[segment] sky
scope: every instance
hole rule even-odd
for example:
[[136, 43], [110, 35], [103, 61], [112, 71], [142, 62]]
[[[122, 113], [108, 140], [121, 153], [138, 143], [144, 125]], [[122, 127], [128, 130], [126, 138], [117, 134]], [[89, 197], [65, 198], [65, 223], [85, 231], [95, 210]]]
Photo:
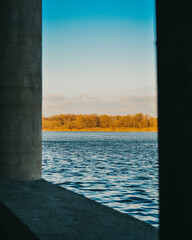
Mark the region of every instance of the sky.
[[47, 117], [52, 115], [69, 113], [76, 114], [92, 114], [127, 115], [141, 112], [152, 116], [156, 116], [156, 69], [155, 36], [155, 13], [154, 0], [43, 0], [43, 116]]

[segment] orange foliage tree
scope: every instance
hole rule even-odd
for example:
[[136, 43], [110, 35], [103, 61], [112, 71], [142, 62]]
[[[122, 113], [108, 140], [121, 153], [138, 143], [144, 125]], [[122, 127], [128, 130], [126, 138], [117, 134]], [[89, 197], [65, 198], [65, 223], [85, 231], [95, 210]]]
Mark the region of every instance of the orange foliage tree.
[[118, 116], [100, 115], [95, 114], [85, 115], [80, 114], [78, 115], [72, 114], [68, 114], [56, 115], [49, 117], [43, 117], [42, 120], [42, 126], [43, 130], [55, 130], [59, 131], [76, 130], [88, 129], [99, 130], [111, 129], [112, 130], [117, 130], [136, 129], [134, 130], [144, 129], [148, 130], [157, 131], [158, 126], [157, 122], [157, 118], [149, 116], [150, 115], [144, 115], [141, 113], [136, 114], [123, 116], [117, 115]]

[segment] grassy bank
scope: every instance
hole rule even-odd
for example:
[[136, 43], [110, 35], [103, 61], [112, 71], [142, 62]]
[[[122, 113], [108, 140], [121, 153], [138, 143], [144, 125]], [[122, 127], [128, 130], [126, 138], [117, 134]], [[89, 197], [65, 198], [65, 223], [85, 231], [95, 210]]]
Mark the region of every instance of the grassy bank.
[[42, 131], [56, 131], [73, 132], [77, 132], [75, 131], [80, 132], [158, 132], [158, 130], [154, 128], [139, 128], [141, 129], [135, 128], [91, 128], [75, 129], [62, 129], [55, 127], [55, 128], [50, 130], [48, 129], [42, 129]]

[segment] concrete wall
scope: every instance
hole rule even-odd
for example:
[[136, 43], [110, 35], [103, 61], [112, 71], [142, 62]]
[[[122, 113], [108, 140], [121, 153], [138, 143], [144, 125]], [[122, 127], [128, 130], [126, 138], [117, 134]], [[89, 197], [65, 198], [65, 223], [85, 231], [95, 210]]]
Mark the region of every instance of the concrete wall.
[[[192, 233], [191, 229], [192, 223], [192, 145], [191, 141], [192, 131], [192, 41], [191, 27], [192, 25], [191, 1], [178, 1], [156, 0], [157, 12], [157, 54], [158, 76], [158, 103], [159, 125], [159, 147], [160, 169], [160, 239], [192, 239]], [[0, 51], [0, 181], [19, 180], [32, 180], [41, 178], [41, 68], [41, 0], [8, 0], [0, 2], [0, 25], [1, 33], [0, 42], [1, 46]], [[10, 194], [8, 198], [10, 201]]]
[[41, 74], [42, 56], [42, 5], [41, 0], [8, 0], [0, 2], [0, 27], [1, 31], [0, 44], [0, 129], [0, 181], [19, 180], [32, 180], [41, 178], [41, 115], [42, 93], [42, 78]]
[[192, 136], [192, 18], [191, 1], [187, 0], [183, 1], [178, 1], [156, 0], [157, 14], [157, 49], [158, 83], [158, 103], [159, 125], [159, 148], [160, 170], [160, 239], [192, 239], [192, 233], [191, 229], [192, 223]]
[[38, 240], [96, 240], [158, 240], [158, 230], [150, 225], [126, 214], [119, 212], [101, 204], [65, 189], [57, 185], [51, 184], [44, 180], [34, 181], [8, 183], [0, 183], [0, 240]]

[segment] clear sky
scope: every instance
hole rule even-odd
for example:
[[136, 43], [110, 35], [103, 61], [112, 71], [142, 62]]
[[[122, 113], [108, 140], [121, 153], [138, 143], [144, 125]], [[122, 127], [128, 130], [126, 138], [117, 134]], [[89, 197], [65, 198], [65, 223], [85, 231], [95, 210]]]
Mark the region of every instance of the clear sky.
[[48, 116], [56, 114], [74, 113], [91, 114], [91, 113], [117, 115], [118, 114], [123, 115], [141, 112], [145, 114], [156, 116], [156, 84], [155, 41], [155, 13], [154, 0], [43, 0], [43, 115]]

